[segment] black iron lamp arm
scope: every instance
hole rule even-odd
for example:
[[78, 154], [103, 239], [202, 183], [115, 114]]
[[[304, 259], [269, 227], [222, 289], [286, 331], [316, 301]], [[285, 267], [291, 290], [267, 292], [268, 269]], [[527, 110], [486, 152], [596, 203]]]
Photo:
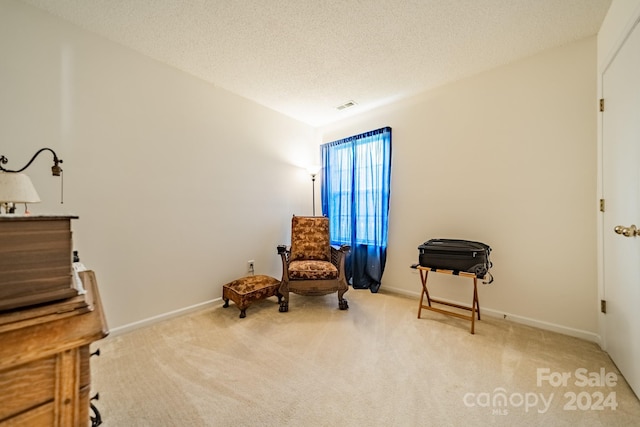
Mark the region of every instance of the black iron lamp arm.
[[4, 155], [0, 156], [0, 171], [15, 173], [21, 172], [28, 168], [40, 153], [44, 151], [49, 151], [53, 154], [54, 166], [52, 166], [52, 172], [53, 176], [60, 176], [62, 169], [59, 165], [59, 163], [63, 163], [63, 160], [58, 158], [56, 154], [52, 149], [48, 148], [43, 148], [38, 150], [31, 159], [25, 166], [18, 170], [11, 170], [5, 169], [2, 165], [6, 164], [8, 160]]

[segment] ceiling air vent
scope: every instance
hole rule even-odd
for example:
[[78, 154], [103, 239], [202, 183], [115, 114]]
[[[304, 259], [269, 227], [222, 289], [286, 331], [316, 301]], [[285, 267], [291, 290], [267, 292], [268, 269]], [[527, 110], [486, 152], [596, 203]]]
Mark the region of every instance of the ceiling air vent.
[[353, 101], [349, 101], [345, 103], [336, 107], [337, 110], [343, 110], [354, 106], [357, 104]]

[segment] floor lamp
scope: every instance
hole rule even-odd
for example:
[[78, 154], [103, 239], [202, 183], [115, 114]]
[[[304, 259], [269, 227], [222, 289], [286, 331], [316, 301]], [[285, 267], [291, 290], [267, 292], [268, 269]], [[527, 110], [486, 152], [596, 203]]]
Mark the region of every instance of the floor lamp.
[[320, 169], [320, 165], [312, 165], [307, 168], [308, 173], [311, 175], [312, 181], [312, 200], [313, 212], [313, 216], [315, 216], [315, 180], [318, 173]]

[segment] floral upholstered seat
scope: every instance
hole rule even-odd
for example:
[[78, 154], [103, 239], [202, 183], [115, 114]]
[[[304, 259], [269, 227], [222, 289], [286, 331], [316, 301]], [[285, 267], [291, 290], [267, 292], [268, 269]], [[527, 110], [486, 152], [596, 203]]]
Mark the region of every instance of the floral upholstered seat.
[[234, 301], [240, 311], [240, 318], [246, 317], [246, 310], [252, 302], [273, 296], [277, 296], [280, 303], [281, 298], [279, 291], [280, 282], [278, 279], [264, 275], [254, 275], [244, 277], [223, 285], [223, 293], [222, 297], [224, 301], [224, 308], [229, 307], [229, 300]]
[[349, 246], [336, 247], [330, 245], [329, 220], [325, 217], [292, 216], [291, 243], [290, 249], [283, 245], [278, 246], [278, 252], [281, 256], [283, 269], [283, 276], [280, 287], [280, 293], [282, 297], [280, 304], [280, 312], [288, 312], [289, 292], [293, 292], [301, 295], [323, 295], [338, 292], [339, 308], [343, 310], [348, 308], [347, 302], [343, 297], [344, 293], [348, 290], [344, 270], [345, 257], [349, 250]]
[[338, 279], [338, 270], [336, 266], [327, 261], [307, 260], [299, 260], [289, 262], [289, 278], [295, 280], [307, 280]]

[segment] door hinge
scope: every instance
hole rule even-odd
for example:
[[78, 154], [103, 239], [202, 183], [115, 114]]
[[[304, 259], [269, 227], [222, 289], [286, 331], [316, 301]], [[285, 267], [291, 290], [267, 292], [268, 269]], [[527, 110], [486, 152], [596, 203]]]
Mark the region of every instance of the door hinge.
[[604, 199], [600, 199], [599, 202], [599, 208], [600, 212], [605, 212], [605, 201]]
[[603, 112], [605, 107], [604, 106], [604, 100], [602, 97], [599, 101], [599, 111], [602, 112]]
[[600, 303], [600, 308], [602, 313], [606, 314], [606, 300], [601, 300]]

